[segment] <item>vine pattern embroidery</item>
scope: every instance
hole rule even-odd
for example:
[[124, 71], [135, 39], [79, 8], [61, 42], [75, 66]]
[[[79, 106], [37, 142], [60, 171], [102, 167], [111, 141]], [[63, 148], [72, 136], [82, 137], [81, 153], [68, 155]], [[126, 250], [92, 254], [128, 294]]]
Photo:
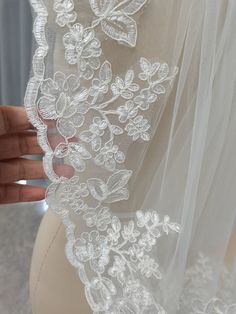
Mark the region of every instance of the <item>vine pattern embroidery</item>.
[[[154, 209], [136, 211], [136, 218], [124, 223], [110, 211], [109, 204], [129, 199], [128, 183], [133, 171], [124, 168], [125, 154], [119, 144], [118, 138], [126, 135], [133, 141], [149, 141], [151, 125], [144, 113], [158, 102], [159, 98], [166, 93], [177, 73], [176, 67], [171, 74], [168, 64], [156, 61], [152, 62], [143, 57], [139, 60], [140, 70], [139, 74], [130, 68], [123, 77], [114, 76], [111, 64], [106, 60], [102, 62], [102, 53], [101, 42], [96, 36], [96, 28], [100, 27], [109, 38], [132, 47], [136, 46], [137, 36], [137, 25], [132, 16], [143, 8], [148, 0], [127, 0], [121, 1], [89, 0], [90, 7], [96, 18], [88, 28], [76, 21], [78, 17], [72, 0], [54, 0], [54, 9], [57, 14], [56, 23], [61, 27], [68, 27], [68, 32], [62, 37], [65, 50], [65, 59], [69, 65], [78, 65], [78, 75], [70, 75], [57, 71], [52, 78], [42, 79], [40, 86], [40, 96], [37, 103], [39, 115], [45, 120], [55, 121], [57, 129], [63, 139], [45, 158], [45, 169], [54, 179], [47, 192], [48, 203], [62, 218], [67, 227], [67, 255], [72, 264], [76, 267], [85, 286], [85, 291], [88, 302], [95, 313], [114, 314], [154, 313], [164, 314], [165, 311], [143, 282], [151, 278], [159, 280], [163, 277], [158, 263], [149, 254], [162, 236], [181, 231], [179, 224], [172, 222], [167, 214], [162, 219]], [[84, 183], [77, 174], [71, 178], [57, 177], [53, 168], [53, 158], [66, 159], [76, 172], [81, 173], [86, 172], [89, 163], [96, 167], [103, 168], [107, 178], [88, 178]], [[71, 214], [82, 217], [89, 230], [75, 237], [75, 226], [69, 218]]]

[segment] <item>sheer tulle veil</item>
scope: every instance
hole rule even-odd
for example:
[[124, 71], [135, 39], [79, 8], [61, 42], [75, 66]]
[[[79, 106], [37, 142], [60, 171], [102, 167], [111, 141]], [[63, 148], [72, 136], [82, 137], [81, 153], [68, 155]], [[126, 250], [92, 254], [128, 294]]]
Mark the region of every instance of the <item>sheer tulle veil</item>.
[[35, 17], [34, 27], [35, 49], [31, 75], [25, 97], [25, 106], [31, 121], [38, 130], [38, 140], [45, 152], [44, 161], [45, 170], [52, 183], [48, 188], [47, 199], [49, 206], [59, 215], [66, 226], [67, 239], [66, 254], [71, 264], [77, 268], [80, 279], [84, 284], [87, 301], [95, 314], [173, 314], [231, 314], [236, 313], [236, 263], [235, 259], [236, 245], [236, 167], [235, 163], [236, 117], [236, 4], [235, 0], [111, 0], [30, 0]]

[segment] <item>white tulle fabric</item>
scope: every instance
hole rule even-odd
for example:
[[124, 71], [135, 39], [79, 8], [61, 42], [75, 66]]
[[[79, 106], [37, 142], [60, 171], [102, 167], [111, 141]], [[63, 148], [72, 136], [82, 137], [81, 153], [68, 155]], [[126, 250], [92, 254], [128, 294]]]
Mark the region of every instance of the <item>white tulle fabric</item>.
[[47, 198], [50, 207], [60, 216], [66, 227], [67, 238], [66, 255], [73, 266], [77, 268], [79, 276], [85, 287], [85, 294], [94, 314], [236, 314], [236, 263], [235, 259], [236, 243], [236, 147], [236, 57], [236, 0], [149, 0], [30, 0], [35, 14], [34, 32], [36, 43], [32, 72], [25, 98], [25, 104], [30, 120], [38, 130], [38, 140], [45, 152], [44, 162], [45, 170], [52, 183], [48, 189]]

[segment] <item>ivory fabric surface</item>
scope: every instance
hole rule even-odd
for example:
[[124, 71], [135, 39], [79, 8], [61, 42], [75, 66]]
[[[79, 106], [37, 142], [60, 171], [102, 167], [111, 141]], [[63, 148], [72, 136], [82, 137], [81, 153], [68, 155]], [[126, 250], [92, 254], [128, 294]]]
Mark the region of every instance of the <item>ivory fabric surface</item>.
[[[60, 218], [65, 227], [66, 241], [66, 256], [79, 275], [78, 284], [84, 286], [84, 294], [92, 313], [105, 314], [214, 313], [231, 314], [236, 312], [235, 277], [235, 204], [236, 168], [235, 163], [236, 107], [235, 101], [236, 3], [232, 0], [207, 1], [185, 0], [115, 0], [111, 1], [105, 0], [31, 0], [35, 16], [34, 32], [36, 41], [32, 72], [25, 97], [25, 105], [30, 119], [38, 130], [38, 139], [45, 152], [44, 162], [45, 170], [52, 183], [48, 189], [47, 198], [50, 207]], [[46, 283], [42, 291], [51, 301], [58, 299], [69, 307], [74, 282], [64, 295], [60, 292], [50, 299], [52, 290]], [[68, 270], [68, 277], [73, 273]]]

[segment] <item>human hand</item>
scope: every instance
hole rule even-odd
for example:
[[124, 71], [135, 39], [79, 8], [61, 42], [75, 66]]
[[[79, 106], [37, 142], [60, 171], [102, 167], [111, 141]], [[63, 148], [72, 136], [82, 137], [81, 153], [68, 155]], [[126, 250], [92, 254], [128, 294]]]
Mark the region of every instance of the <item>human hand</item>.
[[28, 120], [24, 108], [5, 106], [0, 106], [0, 204], [35, 201], [44, 199], [45, 192], [45, 188], [41, 187], [25, 185], [14, 183], [20, 180], [32, 180], [45, 178], [42, 161], [31, 160], [21, 157], [27, 155], [38, 155], [42, 154], [42, 149], [38, 146], [36, 132]]

